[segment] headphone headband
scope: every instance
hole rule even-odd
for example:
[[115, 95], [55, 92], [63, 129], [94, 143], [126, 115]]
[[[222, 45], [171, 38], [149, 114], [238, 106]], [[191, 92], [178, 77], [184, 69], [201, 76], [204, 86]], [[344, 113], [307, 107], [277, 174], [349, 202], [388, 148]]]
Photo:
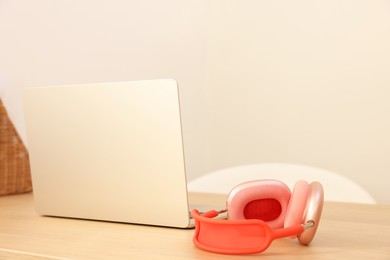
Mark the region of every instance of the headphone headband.
[[230, 254], [250, 254], [259, 253], [267, 249], [273, 240], [278, 238], [291, 236], [301, 234], [305, 229], [313, 227], [313, 223], [308, 223], [305, 225], [295, 225], [290, 227], [277, 229], [271, 229], [267, 223], [263, 221], [255, 219], [245, 220], [218, 220], [213, 218], [219, 215], [218, 211], [213, 210], [200, 214], [198, 210], [195, 209], [191, 211], [191, 215], [195, 220], [195, 234], [193, 240], [196, 246], [204, 250], [217, 253]]

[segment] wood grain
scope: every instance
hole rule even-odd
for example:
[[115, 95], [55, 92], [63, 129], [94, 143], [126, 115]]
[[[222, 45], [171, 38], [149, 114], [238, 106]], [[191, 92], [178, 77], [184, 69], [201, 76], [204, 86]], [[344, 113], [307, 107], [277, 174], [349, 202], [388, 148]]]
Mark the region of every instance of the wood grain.
[[[269, 249], [259, 255], [240, 256], [222, 255], [202, 251], [193, 246], [192, 239], [194, 230], [190, 230], [137, 225], [39, 216], [35, 213], [32, 194], [20, 194], [0, 198], [0, 259], [150, 259], [253, 259], [253, 257], [262, 257], [262, 259], [390, 259], [390, 206], [382, 205], [368, 205], [325, 202], [323, 217], [316, 237], [310, 246], [300, 246], [296, 239], [280, 239], [273, 242]], [[206, 201], [211, 204], [224, 204], [224, 196], [209, 194], [195, 194], [190, 197], [197, 202]]]

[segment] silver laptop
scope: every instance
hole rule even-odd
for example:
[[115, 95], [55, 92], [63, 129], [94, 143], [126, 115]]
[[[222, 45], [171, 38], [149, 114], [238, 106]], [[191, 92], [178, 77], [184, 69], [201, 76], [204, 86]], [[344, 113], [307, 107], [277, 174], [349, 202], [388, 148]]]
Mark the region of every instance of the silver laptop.
[[43, 215], [133, 223], [184, 228], [192, 226], [189, 211], [183, 149], [178, 88], [176, 81], [170, 79], [155, 80], [33, 88], [25, 89], [23, 94], [28, 146], [30, 156], [34, 198], [37, 212]]

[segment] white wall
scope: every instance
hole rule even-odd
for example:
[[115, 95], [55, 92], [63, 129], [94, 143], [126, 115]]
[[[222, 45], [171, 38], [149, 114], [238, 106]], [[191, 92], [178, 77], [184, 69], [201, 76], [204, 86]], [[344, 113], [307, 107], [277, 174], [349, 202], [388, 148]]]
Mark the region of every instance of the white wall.
[[180, 0], [100, 1], [89, 0], [75, 1], [49, 0], [1, 0], [0, 5], [0, 92], [9, 113], [23, 140], [25, 140], [25, 129], [22, 111], [21, 90], [26, 87], [66, 84], [163, 78], [175, 78], [181, 85], [182, 110], [185, 117], [183, 127], [186, 133], [186, 154], [193, 160], [187, 160], [189, 168], [198, 171], [193, 162], [204, 161], [203, 153], [199, 151], [206, 131], [203, 124], [204, 86], [206, 67], [208, 1], [196, 0], [184, 1]]
[[390, 195], [387, 191], [390, 169], [390, 118], [390, 47], [390, 1], [331, 0], [327, 1], [201, 0], [85, 1], [3, 0], [0, 4], [0, 94], [23, 139], [25, 135], [20, 95], [21, 90], [28, 86], [175, 77], [181, 86], [181, 98], [189, 179], [210, 171], [239, 164], [262, 162], [278, 162], [301, 163], [328, 169], [353, 179], [369, 190], [379, 202], [390, 203]]
[[378, 201], [390, 203], [388, 188], [390, 179], [390, 1], [358, 1], [352, 0], [308, 1], [271, 1], [243, 0], [239, 1], [221, 1], [214, 8], [216, 15], [212, 29], [213, 45], [211, 86], [208, 90], [207, 121], [209, 132], [208, 164], [211, 169], [256, 162], [279, 162], [300, 163], [327, 169], [351, 178], [370, 191]]

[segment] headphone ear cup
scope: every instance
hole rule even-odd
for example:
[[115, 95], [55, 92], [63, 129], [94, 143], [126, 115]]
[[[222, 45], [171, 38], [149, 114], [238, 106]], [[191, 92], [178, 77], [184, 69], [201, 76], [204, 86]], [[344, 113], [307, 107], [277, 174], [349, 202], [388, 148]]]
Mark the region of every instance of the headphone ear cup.
[[233, 220], [252, 219], [259, 219], [265, 221], [272, 228], [283, 228], [286, 211], [291, 195], [289, 188], [281, 182], [274, 180], [257, 180], [243, 183], [235, 187], [230, 193], [227, 200], [227, 207], [229, 219]]
[[286, 211], [286, 215], [284, 223], [284, 227], [288, 227], [300, 224], [302, 224], [305, 211], [307, 205], [309, 192], [310, 190], [310, 186], [306, 181], [302, 180], [299, 180], [294, 186], [293, 191]]
[[304, 231], [300, 234], [298, 234], [298, 238], [299, 242], [303, 245], [308, 245], [313, 239], [318, 228], [322, 212], [324, 201], [324, 192], [321, 183], [317, 182], [311, 182], [310, 186], [307, 203], [302, 223], [305, 223], [309, 221], [314, 221], [314, 226]]

